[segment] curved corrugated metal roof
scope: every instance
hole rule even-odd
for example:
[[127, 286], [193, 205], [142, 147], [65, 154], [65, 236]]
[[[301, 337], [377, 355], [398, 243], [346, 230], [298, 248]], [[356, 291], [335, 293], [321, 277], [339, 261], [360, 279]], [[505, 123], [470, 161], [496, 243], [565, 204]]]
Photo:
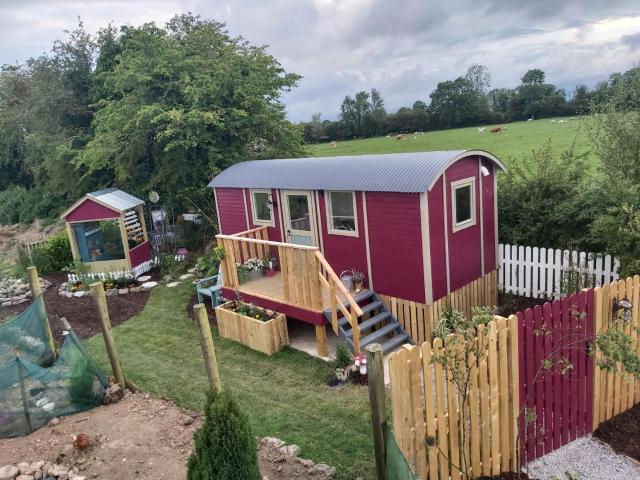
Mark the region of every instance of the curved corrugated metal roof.
[[116, 188], [109, 188], [89, 193], [86, 195], [97, 200], [107, 206], [122, 212], [140, 205], [144, 204], [144, 201], [125, 192]]
[[377, 191], [390, 192], [422, 192], [430, 190], [448, 166], [460, 159], [474, 155], [481, 155], [494, 162], [500, 169], [505, 170], [504, 165], [492, 154], [478, 150], [455, 150], [408, 153], [283, 159], [246, 161], [233, 165], [219, 174], [209, 183], [210, 187], [253, 188], [267, 188], [313, 190]]

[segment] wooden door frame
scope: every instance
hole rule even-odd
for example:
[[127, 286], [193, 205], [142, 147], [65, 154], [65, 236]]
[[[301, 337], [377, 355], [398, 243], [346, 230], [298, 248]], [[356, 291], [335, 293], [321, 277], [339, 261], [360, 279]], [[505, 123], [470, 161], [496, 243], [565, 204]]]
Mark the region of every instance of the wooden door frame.
[[311, 190], [280, 190], [281, 200], [281, 209], [283, 217], [283, 232], [285, 237], [286, 243], [290, 243], [290, 236], [288, 233], [289, 230], [295, 230], [291, 228], [291, 223], [288, 199], [288, 195], [299, 195], [307, 197], [309, 209], [309, 218], [311, 229], [310, 234], [313, 244], [312, 246], [318, 247], [319, 243], [319, 234], [316, 205], [314, 192]]

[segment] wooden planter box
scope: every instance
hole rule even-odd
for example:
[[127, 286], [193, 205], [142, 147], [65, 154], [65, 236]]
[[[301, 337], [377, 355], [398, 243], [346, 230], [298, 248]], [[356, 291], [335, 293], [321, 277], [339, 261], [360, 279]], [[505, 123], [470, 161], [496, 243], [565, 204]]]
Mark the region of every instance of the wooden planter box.
[[242, 315], [225, 308], [226, 303], [215, 308], [218, 327], [220, 335], [243, 344], [255, 350], [271, 355], [281, 350], [283, 346], [288, 345], [289, 341], [286, 317], [284, 314], [278, 314], [277, 317], [266, 322]]

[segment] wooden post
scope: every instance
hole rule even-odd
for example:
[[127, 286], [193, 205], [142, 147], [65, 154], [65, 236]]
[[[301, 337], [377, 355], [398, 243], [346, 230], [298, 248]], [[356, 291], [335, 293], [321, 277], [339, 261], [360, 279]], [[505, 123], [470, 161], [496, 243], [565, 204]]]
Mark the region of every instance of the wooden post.
[[315, 331], [318, 355], [322, 357], [328, 357], [328, 350], [326, 340], [326, 328], [324, 324], [322, 325], [315, 325]]
[[105, 344], [111, 365], [114, 376], [117, 382], [123, 390], [126, 388], [126, 383], [115, 345], [112, 333], [111, 326], [103, 283], [101, 282], [94, 282], [89, 286], [95, 301]]
[[[42, 295], [38, 272], [36, 266], [31, 266], [26, 269], [32, 295], [32, 300], [35, 301]], [[44, 319], [49, 341], [50, 348], [55, 358], [57, 355], [57, 351], [45, 306], [43, 297], [41, 299], [41, 313]]]
[[367, 370], [368, 376], [368, 385], [370, 404], [375, 456], [377, 480], [385, 480], [385, 474], [386, 460], [385, 443], [383, 429], [383, 425], [386, 421], [386, 406], [384, 380], [384, 372], [383, 353], [382, 346], [376, 342], [366, 347]]
[[204, 360], [210, 385], [212, 389], [215, 393], [219, 393], [222, 389], [213, 340], [205, 306], [202, 304], [197, 304], [193, 307], [197, 323]]

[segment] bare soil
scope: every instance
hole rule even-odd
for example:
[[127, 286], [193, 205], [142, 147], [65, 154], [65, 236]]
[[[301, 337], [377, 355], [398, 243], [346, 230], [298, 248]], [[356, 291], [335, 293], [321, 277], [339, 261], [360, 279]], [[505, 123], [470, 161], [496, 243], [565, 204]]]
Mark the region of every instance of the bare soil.
[[[186, 464], [193, 447], [193, 434], [202, 424], [202, 416], [198, 413], [177, 407], [174, 403], [154, 398], [142, 393], [128, 394], [120, 402], [62, 418], [58, 425], [45, 427], [27, 436], [0, 440], [0, 466], [22, 462], [51, 461], [78, 468], [81, 474], [91, 478], [110, 480], [135, 478], [141, 480], [162, 479], [177, 480], [186, 478]], [[258, 442], [261, 474], [272, 480], [299, 479], [318, 479], [327, 478], [322, 473], [310, 471], [307, 460], [285, 456], [280, 450], [266, 442]], [[73, 448], [73, 438], [80, 434], [88, 435], [91, 443], [89, 449], [81, 452]]]
[[[93, 298], [89, 294], [79, 298], [69, 298], [58, 295], [58, 286], [66, 280], [66, 274], [59, 273], [44, 277], [53, 284], [44, 293], [44, 300], [54, 337], [60, 343], [63, 339], [62, 333], [63, 327], [59, 320], [62, 316], [67, 319], [77, 335], [82, 339], [91, 337], [100, 332], [100, 328]], [[140, 292], [108, 297], [107, 302], [112, 326], [117, 326], [142, 311], [149, 297], [149, 292]], [[0, 319], [23, 312], [31, 303], [26, 301], [25, 303], [8, 307], [0, 307]]]
[[594, 437], [598, 438], [609, 445], [616, 453], [627, 455], [638, 462], [640, 462], [640, 403], [629, 410], [616, 416], [607, 422], [601, 425], [593, 434]]

